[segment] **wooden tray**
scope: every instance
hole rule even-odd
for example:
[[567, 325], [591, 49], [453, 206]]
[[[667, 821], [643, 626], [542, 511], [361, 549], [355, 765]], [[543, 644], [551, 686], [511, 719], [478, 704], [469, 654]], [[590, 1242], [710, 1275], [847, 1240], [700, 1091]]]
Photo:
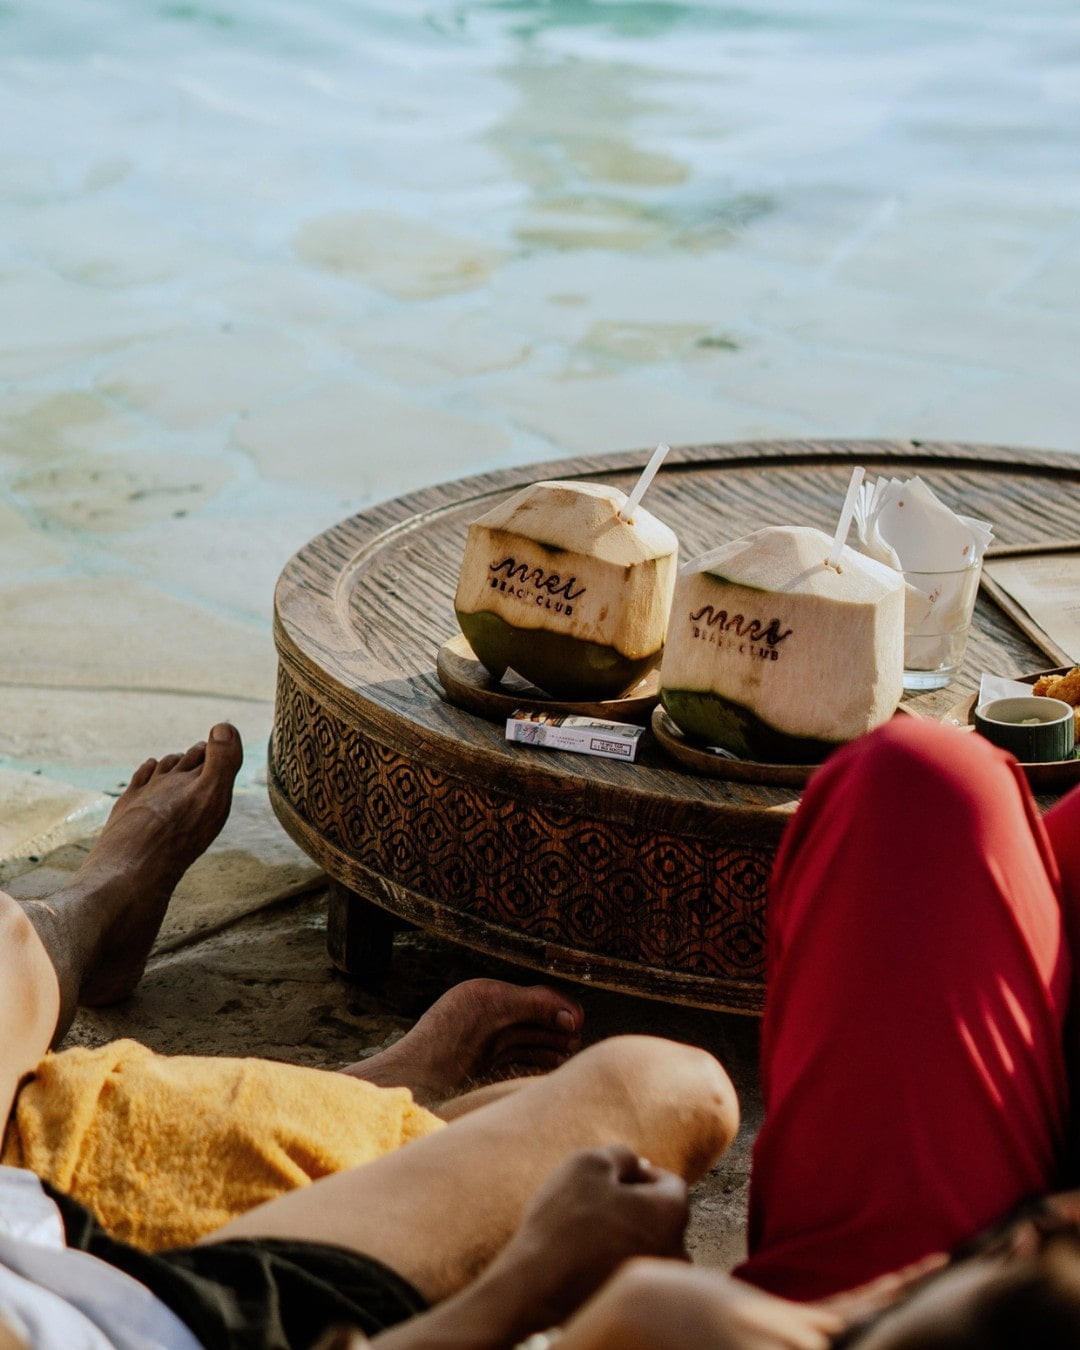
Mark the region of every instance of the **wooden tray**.
[[[662, 706], [657, 706], [653, 711], [651, 725], [657, 740], [666, 751], [683, 766], [697, 773], [731, 782], [741, 782], [777, 786], [803, 787], [820, 764], [780, 764], [728, 757], [705, 748], [685, 735]], [[900, 705], [894, 715], [917, 716], [914, 710]]]
[[466, 638], [459, 634], [443, 644], [437, 654], [436, 671], [449, 700], [458, 706], [494, 721], [503, 721], [518, 709], [602, 718], [611, 721], [645, 724], [659, 697], [659, 674], [655, 669], [625, 696], [617, 699], [590, 701], [562, 701], [554, 699], [533, 686], [513, 689], [495, 680], [475, 656]]
[[980, 581], [981, 587], [1035, 645], [1051, 659], [1060, 663], [1070, 663], [1070, 655], [1046, 633], [1024, 606], [1014, 599], [1010, 593], [989, 574], [985, 564], [1000, 560], [1080, 552], [1080, 541], [1071, 539], [1048, 540], [1038, 545], [1013, 545], [995, 546], [987, 551]]
[[[1080, 781], [1080, 758], [1074, 757], [1064, 760], [1020, 764], [1030, 784], [1036, 791], [1050, 789], [1061, 790]], [[941, 719], [947, 724], [974, 731], [973, 714], [979, 694], [972, 694], [954, 704]], [[1072, 665], [1056, 668], [1014, 677], [1018, 682], [1033, 684], [1043, 675], [1061, 675], [1072, 669]]]

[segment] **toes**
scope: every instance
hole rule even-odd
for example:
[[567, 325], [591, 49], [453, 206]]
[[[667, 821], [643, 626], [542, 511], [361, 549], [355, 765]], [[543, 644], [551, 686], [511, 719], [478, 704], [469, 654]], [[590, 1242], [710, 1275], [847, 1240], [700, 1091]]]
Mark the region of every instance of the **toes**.
[[579, 1035], [584, 1021], [584, 1011], [577, 1001], [545, 984], [523, 987], [497, 980], [481, 978], [466, 982], [448, 992], [476, 1005], [476, 1012], [483, 1010], [486, 1015], [483, 1019], [492, 1028], [525, 1024], [556, 1030], [567, 1036]]
[[203, 762], [207, 743], [200, 741], [190, 747], [179, 760], [176, 766], [179, 770], [185, 771], [193, 769]]
[[144, 785], [149, 781], [158, 765], [158, 761], [153, 758], [149, 758], [132, 773], [128, 783], [128, 790], [138, 788]]
[[230, 783], [235, 777], [242, 763], [243, 749], [240, 734], [230, 723], [220, 723], [211, 728], [209, 739], [205, 747], [204, 772], [215, 778], [219, 778]]
[[[525, 1005], [519, 1017], [524, 1021], [527, 1017], [539, 1025], [552, 1027], [564, 1035], [573, 1036], [580, 1034], [584, 1021], [584, 1010], [576, 1000], [548, 986], [536, 985], [518, 991], [525, 997]], [[532, 1007], [531, 1018], [525, 1009]]]
[[156, 771], [158, 775], [169, 773], [178, 765], [182, 757], [178, 754], [172, 754], [162, 758], [158, 763]]

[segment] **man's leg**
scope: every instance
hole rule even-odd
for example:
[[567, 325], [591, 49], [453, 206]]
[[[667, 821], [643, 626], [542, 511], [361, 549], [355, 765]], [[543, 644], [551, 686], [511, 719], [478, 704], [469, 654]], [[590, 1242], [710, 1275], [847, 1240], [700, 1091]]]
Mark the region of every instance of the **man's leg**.
[[148, 760], [136, 770], [82, 867], [65, 887], [46, 900], [26, 902], [23, 907], [51, 958], [61, 988], [57, 1038], [68, 1029], [78, 1003], [94, 1006], [116, 1002], [130, 994], [138, 982], [176, 885], [191, 863], [205, 851], [223, 827], [231, 805], [233, 783], [243, 758], [239, 733], [227, 723], [212, 728], [208, 742], [198, 742], [181, 755]]
[[[1072, 1044], [1068, 1047], [1074, 1074], [1080, 1071], [1080, 787], [1076, 787], [1058, 801], [1042, 818], [1057, 867], [1065, 925], [1069, 948], [1074, 957], [1074, 967]], [[1074, 1083], [1080, 1082], [1080, 1078], [1073, 1078]]]
[[[177, 881], [220, 832], [230, 809], [233, 782], [243, 754], [236, 729], [222, 723], [184, 754], [148, 760], [135, 771], [88, 858], [66, 888], [45, 900], [0, 908], [0, 976], [28, 939], [34, 949], [43, 943], [54, 973], [25, 984], [33, 994], [59, 984], [59, 1008], [41, 1013], [50, 1030], [44, 1046], [15, 1056], [13, 1037], [18, 1009], [30, 1007], [11, 978], [4, 981], [1, 1027], [8, 1028], [9, 1056], [26, 1062], [15, 1075], [14, 1082], [69, 1028], [76, 1006], [109, 1004], [127, 996], [139, 981]], [[491, 1076], [556, 1067], [578, 1048], [583, 1015], [578, 1002], [544, 985], [523, 988], [499, 981], [479, 979], [462, 983], [442, 996], [402, 1038], [385, 1050], [347, 1067], [345, 1072], [381, 1086], [408, 1086], [423, 1105], [435, 1106]], [[41, 944], [24, 929], [28, 918]]]
[[1069, 1103], [1062, 1037], [1071, 974], [1059, 903], [1056, 865], [1022, 773], [1009, 758], [980, 738], [937, 725], [896, 721], [834, 755], [814, 776], [782, 844], [770, 895], [769, 988], [761, 1048], [766, 1120], [755, 1146], [751, 1194], [750, 1257], [741, 1274], [769, 1289], [796, 1298], [812, 1298], [851, 1286], [968, 1238], [1026, 1195], [1055, 1185]]
[[1061, 883], [1066, 898], [1073, 910], [1080, 911], [1080, 787], [1076, 787], [1045, 813], [1043, 819], [1061, 877]]
[[[672, 1261], [643, 1258], [626, 1263], [564, 1326], [558, 1342], [559, 1350], [713, 1350], [827, 1350], [844, 1327], [843, 1319], [821, 1305], [807, 1306], [774, 1297], [720, 1272]], [[410, 1350], [423, 1344], [419, 1335], [411, 1347], [407, 1339], [410, 1323], [375, 1340], [376, 1350]]]
[[6, 1120], [20, 1079], [68, 1029], [78, 1002], [111, 1002], [129, 993], [140, 976], [177, 880], [222, 828], [230, 807], [232, 784], [241, 761], [241, 743], [235, 729], [225, 724], [212, 729], [209, 744], [199, 742], [185, 753], [143, 763], [116, 804], [98, 841], [70, 884], [47, 901], [19, 903], [0, 892], [0, 1110]]
[[8, 1119], [20, 1080], [32, 1070], [49, 1048], [56, 1031], [60, 1007], [60, 997], [56, 972], [36, 931], [17, 902], [0, 890], [0, 1109], [2, 1122]]
[[528, 1080], [515, 1091], [451, 1122], [446, 1128], [353, 1171], [329, 1177], [274, 1200], [229, 1223], [205, 1242], [271, 1237], [307, 1240], [342, 1245], [380, 1260], [415, 1286], [430, 1302], [446, 1298], [476, 1275], [514, 1232], [525, 1205], [542, 1181], [575, 1149], [618, 1142], [689, 1180], [696, 1180], [730, 1143], [739, 1123], [737, 1101], [729, 1079], [715, 1059], [701, 1050], [648, 1037], [619, 1037], [592, 1046], [546, 1077]]

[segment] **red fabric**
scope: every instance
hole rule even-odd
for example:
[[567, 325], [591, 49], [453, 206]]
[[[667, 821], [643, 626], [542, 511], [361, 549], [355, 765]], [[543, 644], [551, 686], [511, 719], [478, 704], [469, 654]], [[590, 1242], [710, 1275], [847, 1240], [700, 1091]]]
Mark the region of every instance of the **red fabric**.
[[1057, 805], [1044, 828], [1021, 772], [1010, 757], [974, 735], [914, 719], [898, 719], [837, 753], [814, 775], [781, 846], [770, 893], [767, 1007], [762, 1029], [762, 1075], [766, 1116], [754, 1150], [748, 1260], [738, 1273], [765, 1288], [799, 1300], [825, 1296], [959, 1243], [1002, 1215], [1025, 1195], [1054, 1188], [1069, 1111], [1063, 1030], [1072, 973], [1063, 933], [1059, 862], [1066, 871], [1065, 893], [1080, 906], [1080, 790]]

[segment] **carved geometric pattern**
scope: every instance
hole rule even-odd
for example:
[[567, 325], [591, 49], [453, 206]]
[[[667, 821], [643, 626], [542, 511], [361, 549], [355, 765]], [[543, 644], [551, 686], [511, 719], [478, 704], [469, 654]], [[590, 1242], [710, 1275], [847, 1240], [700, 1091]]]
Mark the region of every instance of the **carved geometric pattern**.
[[529, 804], [407, 759], [345, 723], [314, 700], [279, 666], [276, 712], [270, 750], [271, 771], [279, 791], [308, 826], [368, 870], [462, 914], [470, 914], [536, 938], [591, 953], [696, 975], [763, 982], [766, 892], [773, 851], [764, 848], [736, 847]]

